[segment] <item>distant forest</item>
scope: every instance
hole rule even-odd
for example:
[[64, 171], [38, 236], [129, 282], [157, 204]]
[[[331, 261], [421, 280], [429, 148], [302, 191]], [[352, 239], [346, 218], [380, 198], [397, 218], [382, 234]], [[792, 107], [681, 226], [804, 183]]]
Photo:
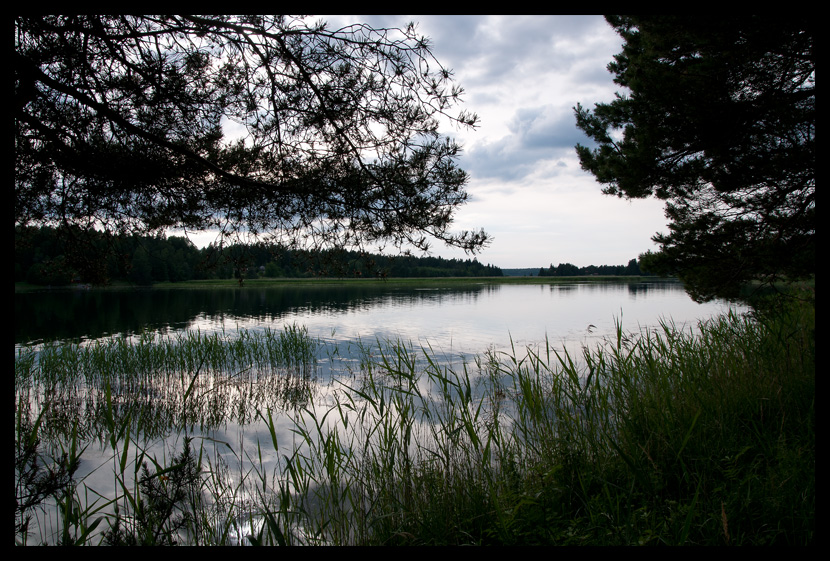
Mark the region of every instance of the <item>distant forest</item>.
[[49, 227], [15, 229], [15, 282], [25, 281], [31, 284], [59, 286], [75, 283], [105, 284], [115, 281], [126, 281], [141, 285], [150, 285], [157, 282], [181, 282], [186, 280], [331, 277], [340, 278], [494, 277], [508, 275], [571, 276], [610, 275], [649, 275], [640, 269], [637, 259], [631, 259], [627, 265], [607, 265], [579, 267], [566, 262], [539, 269], [502, 269], [491, 264], [483, 265], [475, 259], [445, 259], [441, 257], [390, 256], [341, 250], [316, 252], [293, 250], [263, 243], [231, 245], [220, 251], [213, 245], [200, 249], [184, 236], [113, 236], [70, 233]]
[[178, 282], [190, 280], [227, 279], [337, 277], [342, 278], [469, 277], [502, 276], [501, 268], [491, 265], [483, 265], [475, 259], [446, 259], [439, 257], [390, 256], [341, 250], [316, 252], [293, 250], [263, 243], [230, 245], [219, 251], [214, 246], [198, 249], [188, 238], [177, 236], [122, 236], [90, 235], [58, 230], [50, 227], [15, 229], [15, 282], [22, 281], [38, 285], [65, 285], [75, 283], [105, 284], [114, 281], [126, 281], [141, 285], [148, 285], [158, 282]]
[[631, 259], [627, 265], [603, 265], [599, 266], [591, 265], [584, 267], [578, 267], [569, 263], [561, 263], [555, 267], [551, 264], [548, 268], [541, 268], [538, 273], [538, 276], [581, 276], [604, 275], [615, 275], [630, 276], [649, 275], [649, 273], [641, 271], [637, 259]]

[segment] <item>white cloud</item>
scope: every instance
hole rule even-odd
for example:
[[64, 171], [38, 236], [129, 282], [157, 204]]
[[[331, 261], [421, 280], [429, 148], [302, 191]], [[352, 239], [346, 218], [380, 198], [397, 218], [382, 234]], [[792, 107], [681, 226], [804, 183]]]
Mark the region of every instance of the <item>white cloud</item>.
[[[458, 139], [465, 148], [458, 163], [472, 176], [467, 188], [472, 200], [458, 211], [455, 224], [458, 229], [484, 229], [494, 237], [493, 245], [477, 258], [504, 267], [533, 267], [568, 261], [577, 265], [623, 264], [654, 245], [650, 238], [655, 232], [666, 230], [661, 202], [653, 200], [630, 202], [602, 195], [600, 185], [581, 169], [573, 147], [577, 143], [588, 144], [588, 139], [576, 127], [572, 108], [579, 103], [590, 108], [594, 103], [610, 101], [618, 89], [605, 67], [621, 49], [622, 40], [600, 16], [393, 16], [323, 16], [334, 27], [361, 22], [377, 27], [402, 27], [414, 20], [420, 32], [431, 39], [433, 53], [444, 66], [453, 70], [456, 81], [465, 89], [464, 108], [480, 115], [482, 125], [475, 131], [458, 130], [448, 125], [443, 132]], [[448, 257], [465, 257], [461, 252], [435, 245], [432, 253]]]
[[[662, 202], [654, 200], [630, 202], [601, 194], [602, 186], [581, 169], [573, 147], [578, 143], [590, 145], [589, 139], [576, 127], [573, 109], [578, 103], [591, 108], [596, 102], [609, 102], [619, 89], [605, 67], [621, 49], [622, 40], [600, 16], [407, 16], [400, 19], [420, 21], [419, 30], [433, 39], [433, 52], [440, 61], [453, 69], [457, 81], [465, 88], [465, 107], [481, 116], [481, 127], [475, 132], [446, 131], [460, 139], [465, 148], [459, 164], [470, 173], [470, 203], [459, 211], [456, 222], [458, 228], [483, 228], [494, 237], [494, 242], [478, 259], [504, 267], [546, 266], [552, 262], [569, 262], [579, 265], [622, 264], [654, 246], [651, 236], [666, 229]], [[462, 256], [457, 252], [435, 247], [435, 253], [447, 256]]]

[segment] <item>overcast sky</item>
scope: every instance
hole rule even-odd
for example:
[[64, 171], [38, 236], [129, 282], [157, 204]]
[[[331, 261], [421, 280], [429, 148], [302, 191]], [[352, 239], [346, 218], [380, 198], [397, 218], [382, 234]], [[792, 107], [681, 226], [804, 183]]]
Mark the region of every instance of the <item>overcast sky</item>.
[[[656, 245], [650, 240], [656, 231], [667, 231], [662, 202], [655, 200], [629, 201], [601, 194], [601, 185], [580, 168], [573, 145], [589, 141], [576, 127], [572, 108], [578, 103], [593, 109], [594, 103], [611, 101], [619, 89], [605, 67], [621, 49], [622, 40], [600, 16], [327, 16], [331, 28], [339, 24], [362, 22], [377, 27], [404, 27], [410, 20], [417, 23], [419, 32], [431, 39], [433, 55], [445, 66], [453, 70], [455, 80], [465, 89], [463, 108], [480, 115], [480, 127], [467, 133], [448, 126], [444, 132], [461, 140], [464, 150], [458, 164], [471, 175], [467, 189], [471, 200], [456, 214], [457, 229], [484, 229], [495, 239], [477, 259], [505, 268], [536, 267], [567, 262], [580, 266], [624, 264]], [[464, 253], [435, 244], [432, 253], [446, 257], [464, 257]]]
[[[458, 139], [464, 148], [458, 164], [471, 175], [467, 190], [471, 200], [456, 214], [455, 230], [483, 228], [494, 240], [477, 259], [504, 268], [539, 267], [569, 262], [578, 266], [625, 264], [646, 250], [656, 248], [650, 238], [658, 231], [667, 231], [662, 202], [653, 199], [630, 201], [601, 194], [601, 185], [581, 169], [573, 146], [590, 141], [575, 125], [573, 109], [578, 103], [592, 109], [595, 103], [611, 101], [618, 90], [605, 66], [621, 51], [622, 40], [600, 16], [399, 16], [337, 16], [322, 16], [332, 30], [353, 23], [366, 23], [376, 28], [404, 28], [409, 21], [417, 22], [419, 32], [431, 39], [433, 55], [447, 68], [453, 70], [455, 81], [465, 89], [462, 108], [479, 115], [481, 124], [475, 131], [461, 131], [447, 123], [443, 133]], [[434, 242], [432, 255], [465, 258], [470, 256]]]

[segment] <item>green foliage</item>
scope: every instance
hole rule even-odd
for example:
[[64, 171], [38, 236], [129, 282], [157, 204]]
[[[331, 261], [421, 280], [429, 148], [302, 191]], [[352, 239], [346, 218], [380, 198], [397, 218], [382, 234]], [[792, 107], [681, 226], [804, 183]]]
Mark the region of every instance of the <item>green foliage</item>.
[[595, 147], [576, 145], [581, 165], [604, 185], [604, 193], [629, 198], [657, 197], [665, 201], [670, 233], [659, 233], [653, 238], [660, 246], [659, 256], [650, 259], [649, 270], [656, 275], [679, 275], [695, 300], [737, 296], [742, 284], [755, 279], [769, 282], [810, 278], [815, 272], [815, 24], [809, 16], [607, 16], [609, 22], [625, 41], [622, 51], [609, 66], [616, 83], [627, 89], [612, 102], [597, 104], [593, 112], [576, 106], [576, 124], [596, 143]]
[[431, 545], [490, 544], [513, 545], [546, 544], [630, 545], [635, 544], [760, 545], [813, 543], [815, 518], [815, 354], [814, 307], [789, 304], [777, 312], [753, 318], [730, 315], [700, 324], [694, 335], [666, 322], [660, 330], [627, 335], [619, 324], [616, 337], [576, 357], [548, 348], [546, 356], [529, 352], [527, 357], [490, 355], [478, 363], [485, 386], [484, 394], [475, 391], [468, 371], [454, 372], [429, 361], [419, 377], [413, 351], [394, 343], [366, 363], [361, 383], [348, 385], [329, 411], [309, 411], [296, 430], [310, 450], [291, 458], [291, 477], [304, 499], [295, 504], [296, 525], [304, 528], [306, 543]]
[[16, 408], [14, 462], [15, 492], [15, 535], [20, 537], [19, 544], [26, 545], [31, 519], [31, 510], [38, 507], [47, 499], [71, 492], [73, 485], [73, 477], [80, 464], [80, 452], [74, 447], [53, 461], [41, 453], [39, 431], [46, 410], [42, 410], [35, 422], [30, 419], [28, 406], [19, 402]]
[[[16, 387], [29, 387], [35, 375], [69, 384], [79, 364], [93, 364], [112, 375], [106, 384], [106, 421], [99, 430], [112, 446], [121, 497], [105, 540], [111, 543], [174, 544], [184, 529], [195, 543], [231, 544], [230, 532], [242, 522], [250, 523], [249, 544], [413, 545], [417, 544], [584, 545], [811, 545], [815, 538], [815, 301], [809, 293], [803, 298], [776, 298], [746, 315], [730, 314], [699, 323], [693, 331], [664, 321], [659, 328], [626, 333], [619, 320], [615, 335], [576, 356], [549, 345], [523, 354], [491, 352], [457, 369], [438, 362], [432, 349], [414, 349], [400, 342], [378, 342], [336, 379], [324, 402], [298, 401], [287, 449], [269, 406], [256, 412], [281, 462], [273, 474], [263, 466], [262, 442], [256, 446], [260, 465], [242, 477], [255, 479], [256, 504], [241, 508], [242, 483], [228, 484], [218, 463], [202, 470], [188, 444], [170, 463], [147, 459], [143, 450], [135, 461], [136, 491], [127, 490], [123, 475], [130, 470], [128, 450], [148, 428], [130, 423], [137, 410], [116, 411], [110, 380], [126, 387], [127, 376], [112, 365], [140, 364], [157, 373], [164, 364], [148, 359], [153, 356], [172, 364], [185, 356], [184, 402], [206, 393], [196, 381], [209, 359], [229, 364], [256, 363], [254, 355], [307, 356], [307, 338], [301, 329], [289, 329], [269, 342], [243, 333], [233, 342], [200, 337], [171, 351], [163, 342], [117, 343], [82, 351], [45, 346], [37, 374], [32, 353], [18, 353], [15, 366]], [[58, 504], [66, 527], [79, 529], [63, 543], [87, 543], [91, 525], [75, 496], [66, 493]], [[95, 363], [91, 357], [104, 349], [110, 354]], [[134, 358], [118, 361], [119, 346]], [[201, 499], [210, 486], [212, 508]]]
[[538, 276], [577, 276], [600, 275], [612, 275], [639, 276], [643, 274], [636, 259], [631, 259], [626, 266], [621, 265], [615, 266], [609, 265], [578, 267], [570, 263], [561, 263], [555, 267], [551, 264], [548, 268], [541, 268], [538, 273]]
[[103, 541], [107, 545], [177, 545], [179, 533], [190, 525], [193, 504], [198, 502], [201, 483], [200, 468], [190, 446], [191, 439], [186, 438], [182, 452], [172, 460], [172, 465], [164, 468], [156, 464], [155, 473], [150, 473], [147, 462], [143, 463], [139, 482], [140, 494], [130, 527], [124, 528], [124, 519], [116, 516], [115, 521], [105, 533]]
[[292, 250], [268, 243], [235, 244], [221, 249], [213, 245], [198, 250], [187, 238], [176, 236], [106, 236], [100, 233], [83, 233], [90, 247], [101, 249], [78, 255], [69, 254], [68, 234], [64, 228], [15, 228], [15, 271], [20, 270], [28, 283], [40, 285], [66, 285], [73, 281], [103, 283], [122, 279], [140, 285], [148, 285], [158, 282], [174, 282], [219, 278], [236, 278], [242, 280], [261, 277], [274, 278], [343, 277], [374, 278], [503, 276], [498, 266], [480, 264], [477, 259], [444, 259], [440, 257], [390, 256], [352, 251], [310, 251]]
[[144, 247], [138, 247], [134, 253], [131, 265], [130, 280], [135, 283], [141, 285], [148, 285], [152, 284], [153, 278], [153, 269], [148, 252]]
[[67, 265], [65, 257], [62, 254], [53, 259], [46, 259], [42, 262], [33, 264], [25, 273], [25, 281], [31, 284], [42, 285], [51, 285], [58, 286], [70, 284], [76, 277], [76, 273]]

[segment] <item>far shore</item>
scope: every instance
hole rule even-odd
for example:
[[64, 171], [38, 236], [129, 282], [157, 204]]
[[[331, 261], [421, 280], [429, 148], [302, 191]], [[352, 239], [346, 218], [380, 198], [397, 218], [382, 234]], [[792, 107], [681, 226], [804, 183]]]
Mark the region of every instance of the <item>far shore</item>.
[[93, 285], [85, 284], [54, 286], [35, 285], [24, 282], [15, 282], [15, 293], [51, 290], [80, 290], [169, 289], [232, 288], [257, 288], [302, 285], [357, 284], [383, 286], [406, 285], [427, 285], [431, 286], [469, 284], [549, 284], [613, 282], [680, 282], [675, 278], [666, 278], [646, 276], [591, 275], [589, 276], [568, 276], [564, 277], [538, 276], [468, 277], [433, 277], [387, 278], [383, 279], [375, 278], [268, 278], [246, 279], [241, 287], [237, 279], [223, 279], [191, 280], [180, 282], [160, 282], [147, 286], [141, 286], [131, 283], [120, 281], [107, 285]]

